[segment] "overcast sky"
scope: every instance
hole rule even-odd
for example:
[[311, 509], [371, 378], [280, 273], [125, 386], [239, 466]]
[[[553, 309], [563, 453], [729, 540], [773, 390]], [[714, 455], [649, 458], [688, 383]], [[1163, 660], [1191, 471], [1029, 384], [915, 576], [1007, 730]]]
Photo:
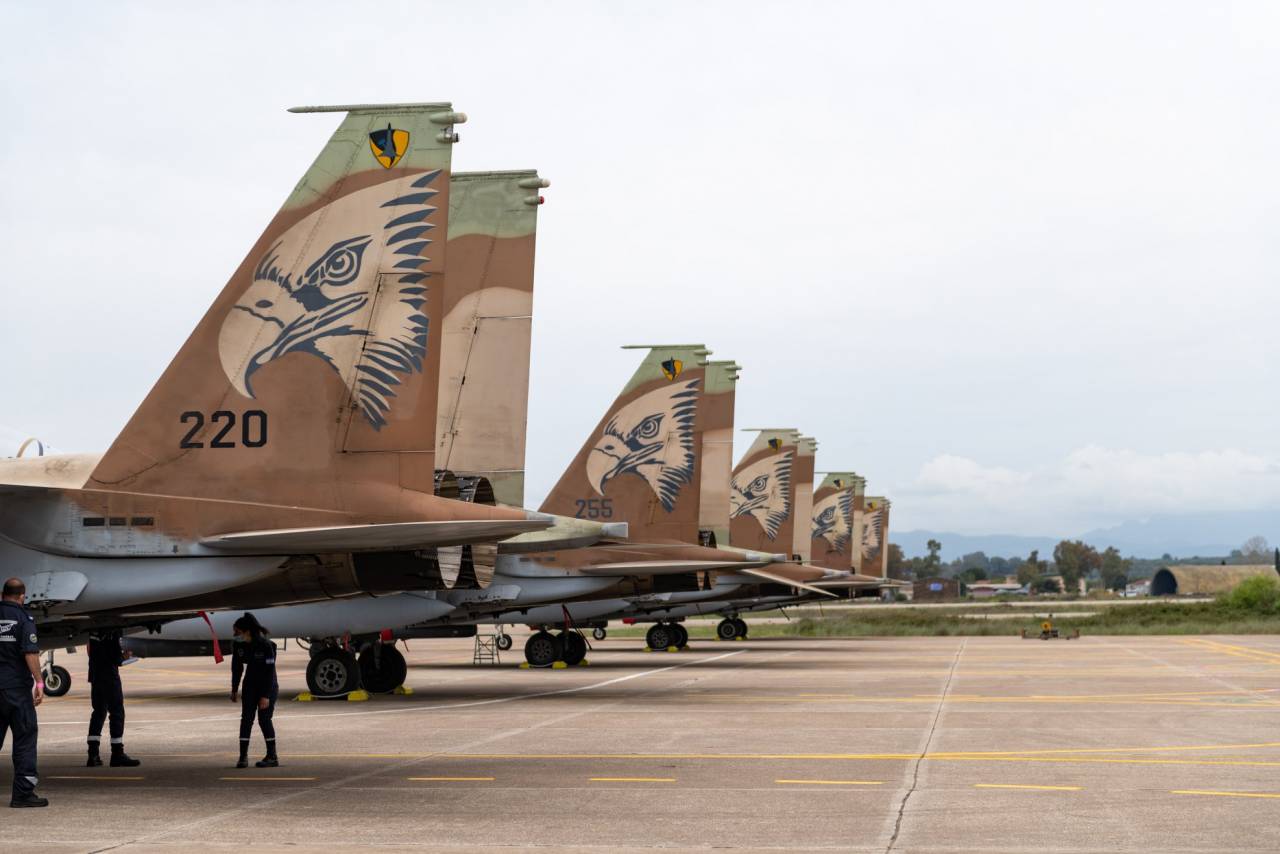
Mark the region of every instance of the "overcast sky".
[[1280, 413], [1275, 392], [1280, 334], [1280, 7], [1273, 3], [598, 3], [0, 4], [0, 245], [4, 259], [0, 344], [5, 366], [0, 440], [35, 433], [60, 450], [105, 450], [331, 132], [336, 116], [286, 114], [296, 104], [449, 100], [472, 117], [453, 156], [456, 170], [535, 167], [553, 182], [540, 213], [527, 503], [536, 506], [636, 363], [620, 344], [700, 341], [744, 365], [736, 414], [740, 426], [794, 426], [820, 439], [818, 469], [854, 468], [894, 501], [894, 528], [1064, 535], [1158, 512], [1280, 508]]

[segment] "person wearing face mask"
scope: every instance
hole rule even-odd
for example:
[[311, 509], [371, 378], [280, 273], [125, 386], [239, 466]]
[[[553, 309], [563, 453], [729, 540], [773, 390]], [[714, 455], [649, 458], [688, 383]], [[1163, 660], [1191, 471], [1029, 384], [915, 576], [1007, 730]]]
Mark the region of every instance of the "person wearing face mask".
[[278, 685], [276, 675], [276, 645], [267, 637], [268, 632], [251, 613], [246, 613], [232, 624], [236, 639], [232, 646], [232, 701], [242, 700], [238, 768], [248, 767], [248, 751], [255, 715], [266, 742], [266, 756], [255, 763], [257, 768], [278, 767], [279, 763], [276, 748], [276, 735], [272, 719], [278, 694]]

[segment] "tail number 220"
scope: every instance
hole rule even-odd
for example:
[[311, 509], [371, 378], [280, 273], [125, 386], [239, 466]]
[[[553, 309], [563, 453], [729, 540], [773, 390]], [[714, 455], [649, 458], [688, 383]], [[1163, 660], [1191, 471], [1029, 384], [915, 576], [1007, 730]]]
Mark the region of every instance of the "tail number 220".
[[[208, 443], [208, 448], [232, 448], [240, 446], [254, 448], [266, 446], [268, 435], [268, 414], [260, 410], [249, 410], [238, 416], [234, 411], [220, 410], [212, 412], [208, 419], [211, 427], [218, 429]], [[192, 425], [178, 446], [183, 449], [206, 447], [205, 443], [194, 438], [204, 428], [206, 421], [204, 413], [197, 411], [188, 411], [181, 414], [180, 423]], [[237, 435], [232, 432], [238, 423], [240, 427]]]

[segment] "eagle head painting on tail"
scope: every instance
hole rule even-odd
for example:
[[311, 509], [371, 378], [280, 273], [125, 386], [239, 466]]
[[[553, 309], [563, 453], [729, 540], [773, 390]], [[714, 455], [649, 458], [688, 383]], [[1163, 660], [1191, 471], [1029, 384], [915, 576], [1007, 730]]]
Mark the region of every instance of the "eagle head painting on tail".
[[791, 513], [791, 466], [794, 455], [793, 450], [784, 453], [771, 455], [741, 469], [733, 475], [730, 487], [731, 519], [748, 514], [758, 521], [770, 539], [776, 538], [779, 528]]
[[596, 493], [602, 495], [605, 485], [618, 476], [629, 473], [644, 478], [667, 512], [672, 511], [681, 488], [692, 481], [695, 460], [694, 425], [699, 380], [693, 379], [662, 386], [639, 397], [613, 413], [587, 459], [586, 467], [587, 478]]
[[436, 208], [427, 202], [436, 192], [429, 187], [442, 173], [434, 170], [417, 178], [409, 185], [386, 182], [342, 196], [297, 221], [270, 246], [254, 266], [252, 281], [225, 318], [219, 334], [219, 353], [226, 376], [240, 393], [252, 399], [254, 374], [287, 353], [305, 353], [322, 360], [342, 377], [367, 422], [376, 430], [384, 426], [403, 378], [421, 370], [427, 350], [428, 319], [422, 310], [426, 300], [428, 274], [419, 269], [430, 260], [422, 254], [432, 241], [426, 235], [434, 226], [430, 221]]
[[852, 490], [844, 489], [828, 495], [815, 505], [812, 523], [812, 537], [816, 539], [820, 537], [826, 540], [831, 550], [837, 552], [842, 551], [851, 537]]

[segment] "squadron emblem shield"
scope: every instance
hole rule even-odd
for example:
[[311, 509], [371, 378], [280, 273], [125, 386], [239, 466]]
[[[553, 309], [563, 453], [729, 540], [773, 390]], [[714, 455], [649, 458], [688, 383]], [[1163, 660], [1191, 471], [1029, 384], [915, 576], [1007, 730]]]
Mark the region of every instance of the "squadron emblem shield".
[[409, 139], [409, 131], [393, 129], [389, 124], [386, 129], [375, 131], [369, 134], [370, 146], [375, 158], [383, 168], [389, 169], [399, 161], [407, 150]]
[[683, 361], [675, 358], [666, 360], [661, 363], [661, 367], [663, 374], [669, 381], [673, 381], [679, 377], [683, 370]]
[[772, 438], [768, 440], [768, 445], [772, 450], [777, 451], [782, 447], [782, 440], [778, 438]]

